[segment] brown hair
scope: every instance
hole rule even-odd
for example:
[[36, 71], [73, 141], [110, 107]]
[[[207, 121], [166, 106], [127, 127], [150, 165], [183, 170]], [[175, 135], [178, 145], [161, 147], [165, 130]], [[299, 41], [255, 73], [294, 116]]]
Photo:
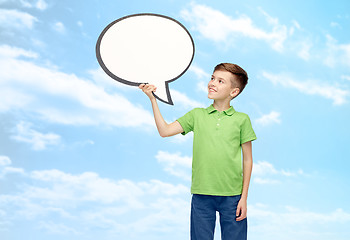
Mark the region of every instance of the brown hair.
[[244, 69], [243, 69], [239, 66], [235, 64], [229, 63], [220, 63], [214, 68], [214, 72], [222, 70], [227, 71], [235, 75], [236, 77], [237, 78], [232, 78], [231, 82], [233, 86], [239, 88], [240, 90], [238, 95], [241, 93], [247, 84], [248, 82], [248, 75]]

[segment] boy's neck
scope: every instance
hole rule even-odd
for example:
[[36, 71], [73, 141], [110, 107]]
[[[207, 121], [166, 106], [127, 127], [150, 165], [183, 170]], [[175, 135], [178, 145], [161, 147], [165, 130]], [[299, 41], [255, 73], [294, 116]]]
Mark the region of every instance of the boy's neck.
[[230, 101], [215, 101], [214, 99], [213, 106], [216, 110], [217, 110], [221, 112], [222, 111], [228, 110], [231, 106], [230, 105]]

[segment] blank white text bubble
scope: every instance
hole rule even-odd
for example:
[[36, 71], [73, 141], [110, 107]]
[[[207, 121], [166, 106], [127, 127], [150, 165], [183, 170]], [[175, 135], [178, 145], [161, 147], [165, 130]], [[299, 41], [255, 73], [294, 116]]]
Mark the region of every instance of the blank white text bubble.
[[144, 13], [142, 14], [129, 15], [114, 21], [105, 28], [100, 35], [96, 45], [96, 55], [99, 63], [105, 72], [114, 79], [122, 83], [133, 86], [137, 86], [143, 83], [147, 83], [157, 86], [157, 91], [153, 94], [160, 100], [171, 105], [173, 104], [168, 86], [168, 83], [177, 79], [185, 73], [189, 67], [193, 59], [195, 49], [193, 40], [187, 29], [179, 22], [169, 17], [156, 14]]

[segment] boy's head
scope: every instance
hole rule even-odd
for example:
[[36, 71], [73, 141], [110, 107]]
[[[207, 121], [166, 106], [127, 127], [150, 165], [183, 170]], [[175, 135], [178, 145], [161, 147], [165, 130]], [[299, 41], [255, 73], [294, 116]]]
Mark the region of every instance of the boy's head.
[[232, 75], [231, 80], [231, 84], [232, 88], [237, 88], [239, 89], [239, 93], [235, 96], [238, 96], [243, 90], [247, 84], [248, 82], [248, 75], [244, 69], [243, 69], [239, 66], [235, 64], [229, 63], [220, 63], [214, 68], [214, 72], [217, 71], [226, 71], [231, 73]]

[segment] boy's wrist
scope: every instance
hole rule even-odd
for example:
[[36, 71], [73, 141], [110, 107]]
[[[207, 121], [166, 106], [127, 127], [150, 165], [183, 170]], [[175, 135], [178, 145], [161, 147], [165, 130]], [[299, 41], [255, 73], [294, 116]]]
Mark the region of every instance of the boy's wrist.
[[154, 97], [152, 93], [152, 96], [149, 96], [150, 101], [153, 103], [157, 102], [156, 101], [155, 95]]
[[243, 200], [247, 201], [247, 197], [248, 197], [246, 193], [242, 193], [241, 196], [241, 200]]

